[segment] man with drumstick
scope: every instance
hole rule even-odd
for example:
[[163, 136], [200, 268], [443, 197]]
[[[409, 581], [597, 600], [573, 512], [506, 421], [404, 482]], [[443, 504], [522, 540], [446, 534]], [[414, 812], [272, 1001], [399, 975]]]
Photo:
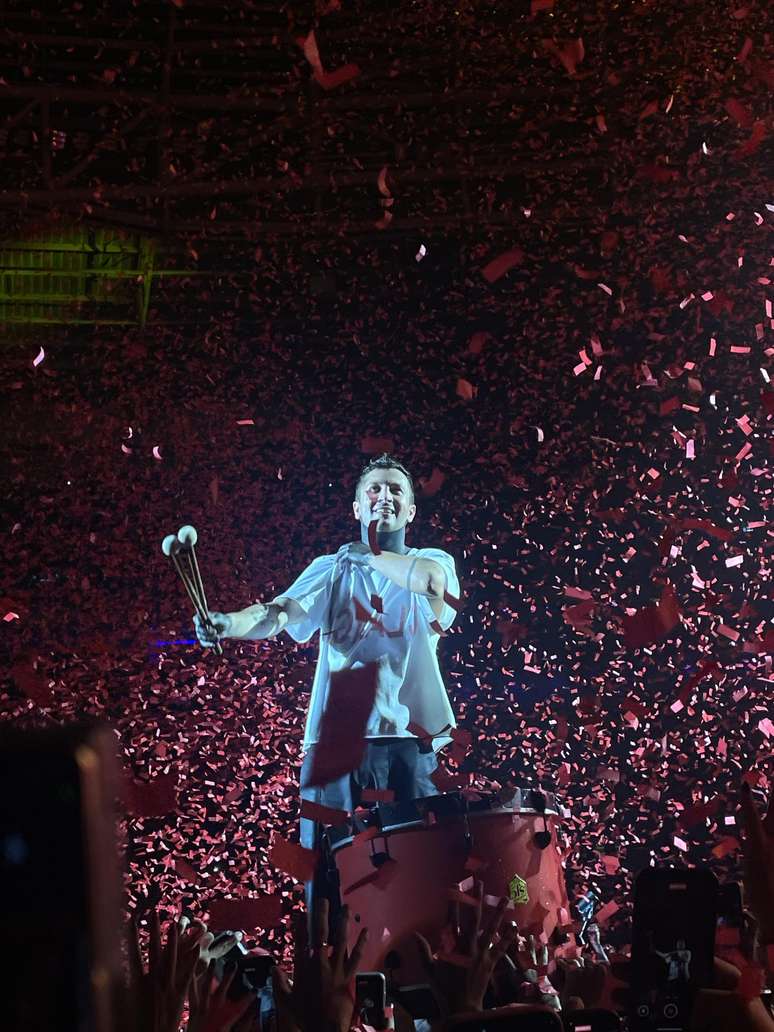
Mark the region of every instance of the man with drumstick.
[[[207, 647], [224, 638], [255, 640], [274, 637], [283, 629], [298, 643], [308, 642], [317, 630], [322, 632], [303, 745], [304, 757], [301, 774], [302, 798], [336, 809], [351, 811], [360, 803], [363, 789], [392, 789], [398, 801], [438, 794], [430, 777], [438, 765], [434, 753], [451, 740], [448, 732], [455, 722], [437, 660], [438, 629], [449, 629], [456, 611], [448, 602], [459, 599], [460, 591], [453, 557], [441, 549], [408, 547], [405, 543], [406, 528], [416, 516], [412, 477], [402, 464], [386, 453], [366, 465], [356, 485], [353, 512], [360, 525], [360, 541], [343, 545], [337, 553], [316, 556], [286, 591], [267, 604], [259, 603], [233, 613], [209, 612], [212, 628], [205, 628], [198, 616], [194, 618], [198, 640]], [[307, 787], [332, 673], [376, 663], [376, 696], [365, 730], [366, 751], [358, 769], [323, 786]], [[301, 819], [301, 843], [314, 848], [316, 831], [315, 822]], [[369, 527], [375, 521], [378, 556], [369, 547]]]

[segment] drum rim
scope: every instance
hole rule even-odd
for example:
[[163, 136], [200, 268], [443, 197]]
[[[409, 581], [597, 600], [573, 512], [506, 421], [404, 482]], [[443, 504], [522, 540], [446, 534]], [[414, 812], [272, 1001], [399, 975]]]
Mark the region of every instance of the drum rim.
[[[439, 817], [436, 823], [441, 824], [445, 823], [451, 818], [473, 820], [499, 814], [556, 817], [560, 816], [559, 812], [547, 807], [543, 812], [528, 808], [517, 810], [511, 807], [500, 807], [484, 811], [472, 812], [465, 814], [452, 814]], [[381, 838], [385, 834], [400, 830], [421, 827], [432, 827], [436, 825], [426, 825], [423, 818], [411, 821], [405, 821], [394, 824], [386, 824], [378, 830], [378, 834], [374, 835], [373, 839]], [[358, 834], [351, 834], [330, 843], [332, 852], [351, 844]], [[329, 831], [336, 831], [334, 827]]]

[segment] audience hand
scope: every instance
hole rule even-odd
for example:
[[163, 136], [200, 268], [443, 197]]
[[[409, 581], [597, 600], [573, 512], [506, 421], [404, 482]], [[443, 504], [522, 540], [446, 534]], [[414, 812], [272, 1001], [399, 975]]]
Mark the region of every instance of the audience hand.
[[774, 795], [770, 798], [766, 815], [762, 819], [753, 800], [749, 785], [744, 781], [741, 794], [744, 829], [744, 862], [745, 870], [744, 883], [746, 902], [753, 913], [758, 925], [758, 941], [762, 944], [774, 944]]
[[444, 1017], [460, 1012], [483, 1010], [484, 997], [495, 967], [506, 954], [517, 932], [512, 922], [504, 925], [508, 899], [502, 899], [482, 931], [483, 885], [478, 881], [475, 892], [476, 904], [473, 925], [468, 933], [462, 932], [456, 919], [454, 924], [457, 941], [455, 950], [459, 963], [434, 958], [429, 943], [420, 933], [414, 933], [428, 980]]
[[298, 1029], [302, 1032], [349, 1032], [353, 1020], [355, 1000], [352, 984], [364, 947], [367, 933], [365, 929], [361, 931], [351, 955], [347, 956], [346, 947], [349, 916], [347, 907], [343, 908], [330, 946], [326, 945], [329, 935], [329, 905], [326, 899], [316, 901], [313, 917], [313, 945], [309, 947], [306, 917], [298, 914], [294, 923], [295, 954], [292, 983], [281, 969], [274, 968], [274, 989], [280, 1027]]
[[215, 959], [210, 959], [208, 963], [199, 967], [191, 982], [190, 999], [190, 1016], [187, 1032], [231, 1032], [250, 1007], [256, 1005], [256, 996], [252, 993], [247, 993], [237, 1000], [233, 1000], [228, 997], [228, 992], [236, 972], [236, 965], [226, 972], [219, 985], [215, 981]]
[[167, 933], [166, 944], [162, 945], [159, 919], [156, 908], [149, 910], [149, 926], [150, 936], [148, 970], [145, 972], [139, 941], [137, 925], [131, 921], [128, 936], [129, 960], [129, 1013], [123, 1016], [137, 1032], [178, 1032], [181, 1016], [199, 954], [199, 934], [181, 937], [179, 923], [171, 921]]

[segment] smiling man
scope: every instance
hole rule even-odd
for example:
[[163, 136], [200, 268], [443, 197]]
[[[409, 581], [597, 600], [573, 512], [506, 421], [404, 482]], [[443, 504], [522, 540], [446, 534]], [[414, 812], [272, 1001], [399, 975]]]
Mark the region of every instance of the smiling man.
[[[365, 466], [356, 484], [352, 512], [359, 524], [360, 540], [343, 545], [337, 552], [315, 557], [288, 589], [267, 605], [259, 604], [238, 612], [209, 614], [214, 631], [195, 620], [199, 640], [207, 646], [224, 637], [251, 639], [274, 637], [283, 629], [297, 642], [306, 643], [320, 630], [318, 656], [304, 738], [304, 758], [301, 775], [302, 797], [324, 805], [350, 811], [360, 803], [362, 789], [392, 789], [398, 801], [437, 794], [431, 776], [437, 766], [434, 752], [450, 741], [449, 730], [456, 725], [440, 672], [437, 655], [438, 629], [449, 629], [456, 611], [445, 599], [461, 596], [453, 557], [441, 549], [407, 547], [406, 529], [416, 516], [413, 482], [408, 470], [393, 457], [385, 453]], [[323, 786], [306, 787], [333, 673], [374, 663], [378, 678], [374, 705], [365, 728], [366, 750], [358, 769]], [[315, 828], [312, 821], [302, 820], [302, 844], [314, 846]], [[380, 555], [373, 554], [368, 543], [369, 527], [374, 520]], [[431, 742], [416, 737], [416, 728], [428, 732]]]

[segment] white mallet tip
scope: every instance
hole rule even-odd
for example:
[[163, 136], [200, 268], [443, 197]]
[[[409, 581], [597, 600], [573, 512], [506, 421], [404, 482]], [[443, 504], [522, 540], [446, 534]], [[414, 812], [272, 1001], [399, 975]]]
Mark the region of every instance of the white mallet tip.
[[170, 556], [173, 551], [173, 547], [177, 542], [177, 538], [175, 534], [170, 534], [163, 539], [162, 546], [162, 551], [165, 556]]
[[198, 537], [196, 529], [190, 525], [184, 525], [178, 530], [177, 538], [181, 545], [185, 547], [192, 547], [197, 543]]

